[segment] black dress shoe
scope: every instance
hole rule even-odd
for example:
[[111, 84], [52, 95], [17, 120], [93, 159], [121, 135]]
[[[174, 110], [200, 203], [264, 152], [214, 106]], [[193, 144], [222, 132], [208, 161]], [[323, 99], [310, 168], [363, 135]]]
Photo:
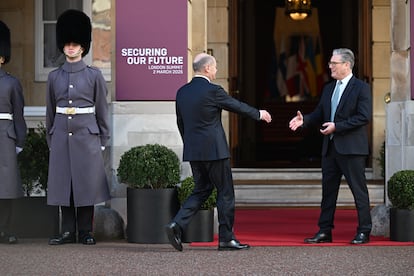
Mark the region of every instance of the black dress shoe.
[[8, 238], [8, 242], [6, 243], [11, 244], [16, 244], [18, 241], [16, 236], [10, 235]]
[[17, 239], [14, 235], [10, 235], [4, 232], [0, 232], [0, 243], [7, 244], [15, 244], [19, 241]]
[[83, 243], [85, 245], [94, 245], [96, 244], [96, 240], [95, 239], [91, 233], [89, 233], [80, 238], [79, 242]]
[[363, 233], [364, 232], [359, 232], [354, 238], [354, 239], [349, 242], [352, 244], [361, 244], [368, 243], [369, 241], [369, 234]]
[[49, 240], [49, 245], [60, 245], [68, 243], [76, 243], [76, 238], [75, 233], [69, 232], [64, 232], [62, 235], [52, 238]]
[[319, 232], [314, 235], [314, 236], [310, 238], [306, 238], [304, 241], [306, 243], [316, 244], [317, 243], [331, 243], [332, 241], [332, 236], [330, 232], [325, 233], [323, 232]]
[[248, 249], [251, 247], [247, 244], [242, 244], [237, 240], [233, 239], [233, 240], [226, 242], [219, 242], [219, 245], [218, 250], [224, 251], [225, 250], [239, 250]]
[[177, 223], [173, 222], [171, 222], [165, 226], [166, 232], [170, 243], [176, 250], [181, 251], [183, 250], [181, 239], [182, 233], [181, 228]]

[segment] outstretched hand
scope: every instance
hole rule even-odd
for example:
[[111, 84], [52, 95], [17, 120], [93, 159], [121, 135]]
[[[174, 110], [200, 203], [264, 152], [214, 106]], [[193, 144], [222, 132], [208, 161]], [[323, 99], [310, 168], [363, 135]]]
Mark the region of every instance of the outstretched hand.
[[268, 123], [270, 123], [272, 120], [271, 116], [269, 112], [265, 110], [259, 110], [260, 114], [260, 119], [266, 121]]
[[297, 111], [297, 115], [293, 118], [291, 120], [289, 123], [289, 128], [294, 131], [295, 131], [300, 127], [303, 125], [303, 116], [301, 112], [299, 111]]

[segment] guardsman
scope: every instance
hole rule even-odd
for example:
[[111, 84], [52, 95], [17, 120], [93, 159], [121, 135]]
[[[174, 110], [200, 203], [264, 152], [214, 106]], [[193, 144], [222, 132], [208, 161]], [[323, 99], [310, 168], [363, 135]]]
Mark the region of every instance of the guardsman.
[[110, 199], [108, 184], [105, 171], [102, 150], [104, 150], [109, 138], [108, 106], [106, 98], [107, 94], [106, 84], [101, 71], [84, 63], [83, 58], [89, 51], [91, 40], [91, 23], [89, 17], [81, 11], [75, 10], [67, 10], [59, 16], [56, 26], [56, 36], [58, 49], [65, 55], [66, 61], [60, 67], [49, 74], [47, 84], [46, 115], [47, 140], [50, 150], [48, 184], [48, 204], [62, 207], [62, 233], [48, 241], [50, 245], [56, 245], [79, 242], [88, 245], [92, 245], [96, 243], [93, 233], [93, 227], [94, 205]]
[[0, 21], [0, 153], [0, 243], [6, 243], [10, 244], [17, 243], [17, 238], [11, 234], [12, 199], [22, 197], [23, 193], [20, 176], [18, 169], [17, 154], [22, 151], [26, 135], [27, 128], [24, 117], [24, 100], [21, 83], [17, 79], [4, 71], [2, 66], [10, 61], [11, 55], [10, 30], [4, 22]]

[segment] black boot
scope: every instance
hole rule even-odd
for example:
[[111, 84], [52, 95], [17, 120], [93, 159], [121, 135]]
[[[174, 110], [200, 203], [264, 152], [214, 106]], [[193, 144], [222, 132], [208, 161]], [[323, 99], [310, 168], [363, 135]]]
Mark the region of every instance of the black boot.
[[13, 235], [8, 234], [4, 232], [0, 232], [0, 243], [7, 244], [16, 244], [18, 242], [17, 238]]
[[69, 232], [64, 232], [62, 235], [52, 238], [49, 240], [49, 245], [59, 245], [69, 243], [76, 243], [76, 238], [75, 233]]
[[95, 245], [96, 243], [96, 241], [91, 232], [86, 232], [88, 233], [79, 233], [79, 243], [82, 243], [86, 245]]

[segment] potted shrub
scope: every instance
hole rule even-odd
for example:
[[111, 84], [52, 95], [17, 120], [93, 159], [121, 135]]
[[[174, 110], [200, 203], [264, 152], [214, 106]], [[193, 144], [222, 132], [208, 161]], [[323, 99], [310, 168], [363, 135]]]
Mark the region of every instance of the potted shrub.
[[[184, 228], [182, 240], [184, 242], [208, 242], [213, 241], [214, 237], [214, 209], [216, 206], [217, 192], [215, 188], [212, 193], [202, 205], [200, 209], [192, 219], [186, 230]], [[191, 194], [195, 186], [194, 180], [192, 176], [191, 176], [184, 179], [178, 189], [178, 198], [182, 206], [185, 201]]]
[[388, 196], [392, 204], [392, 208], [390, 210], [390, 239], [394, 241], [414, 241], [414, 170], [402, 170], [394, 173], [388, 181]]
[[57, 206], [48, 206], [46, 197], [48, 172], [49, 152], [46, 140], [46, 129], [41, 122], [36, 129], [29, 129], [23, 150], [18, 156], [18, 163], [25, 197], [17, 199], [13, 201], [13, 209], [12, 226], [13, 232], [19, 237], [35, 238], [42, 237], [49, 237], [58, 233], [59, 229], [59, 211]]
[[164, 227], [173, 217], [177, 212], [179, 208], [179, 204], [177, 194], [177, 185], [180, 179], [180, 161], [176, 154], [170, 149], [165, 146], [157, 144], [148, 144], [134, 147], [122, 154], [117, 172], [120, 182], [127, 185], [127, 238], [128, 242], [141, 243], [169, 243], [168, 238], [165, 232]]

